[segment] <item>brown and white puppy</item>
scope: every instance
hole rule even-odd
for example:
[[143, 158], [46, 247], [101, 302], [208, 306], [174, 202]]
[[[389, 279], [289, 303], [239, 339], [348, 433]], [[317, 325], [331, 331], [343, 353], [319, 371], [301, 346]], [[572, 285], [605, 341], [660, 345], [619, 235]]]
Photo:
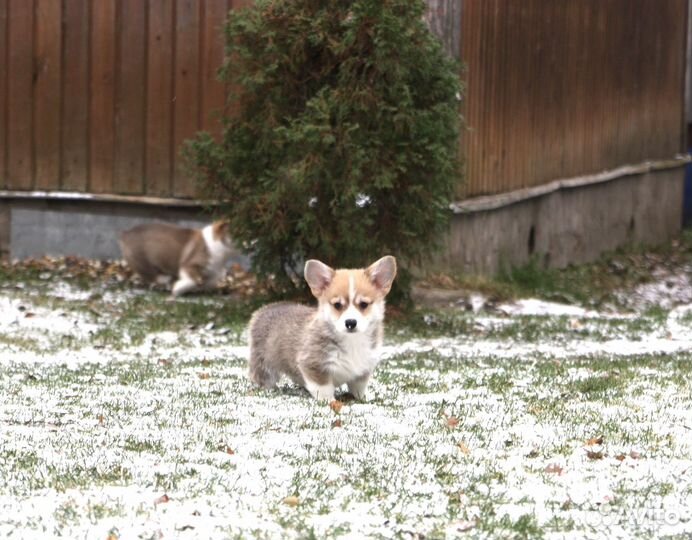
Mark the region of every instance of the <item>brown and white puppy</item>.
[[316, 260], [307, 261], [304, 272], [305, 278], [318, 302], [317, 308], [294, 303], [282, 302], [267, 305], [254, 313], [249, 324], [250, 351], [249, 374], [252, 381], [265, 388], [273, 388], [284, 373], [296, 383], [307, 389], [315, 399], [330, 401], [334, 399], [335, 389], [344, 384], [357, 399], [365, 399], [367, 384], [379, 360], [378, 350], [382, 343], [385, 300], [396, 274], [396, 259], [391, 256], [385, 256], [365, 269], [345, 269], [335, 270]]
[[172, 288], [172, 294], [176, 296], [195, 290], [214, 287], [225, 274], [228, 261], [233, 252], [227, 221], [217, 221], [200, 229], [186, 228], [164, 223], [143, 224], [122, 232], [119, 237], [119, 243], [123, 256], [131, 268], [147, 283], [152, 283], [164, 278], [172, 278], [176, 280]]

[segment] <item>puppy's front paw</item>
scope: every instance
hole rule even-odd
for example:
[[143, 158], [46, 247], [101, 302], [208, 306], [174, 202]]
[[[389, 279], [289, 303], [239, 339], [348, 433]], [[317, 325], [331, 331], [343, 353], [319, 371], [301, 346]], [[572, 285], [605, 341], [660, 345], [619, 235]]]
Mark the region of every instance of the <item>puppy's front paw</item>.
[[307, 380], [305, 386], [306, 388], [314, 398], [320, 402], [324, 402], [328, 403], [334, 400], [334, 395], [335, 389], [333, 385], [329, 383], [325, 384], [318, 384], [313, 381]]
[[352, 381], [347, 384], [349, 392], [359, 401], [367, 401], [368, 397], [366, 389], [369, 379], [369, 375]]

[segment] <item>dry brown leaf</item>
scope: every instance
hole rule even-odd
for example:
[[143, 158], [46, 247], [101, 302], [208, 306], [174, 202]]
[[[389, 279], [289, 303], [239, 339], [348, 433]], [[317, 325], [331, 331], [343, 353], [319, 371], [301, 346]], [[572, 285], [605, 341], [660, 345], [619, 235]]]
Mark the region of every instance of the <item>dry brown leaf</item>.
[[300, 501], [299, 497], [295, 496], [288, 496], [284, 498], [282, 502], [287, 505], [293, 507], [299, 505]]
[[340, 401], [335, 399], [336, 400], [332, 400], [329, 404], [330, 408], [336, 413], [339, 414], [343, 406], [343, 402]]
[[341, 419], [338, 418], [334, 420], [331, 425], [332, 428], [338, 428], [342, 427], [342, 423]]
[[167, 494], [164, 493], [163, 495], [159, 497], [154, 500], [154, 506], [157, 506], [158, 504], [167, 503], [171, 500], [170, 499]]
[[592, 460], [598, 460], [603, 459], [604, 455], [605, 454], [601, 451], [595, 451], [587, 450], [586, 453], [588, 458]]
[[98, 419], [98, 423], [101, 427], [102, 426], [105, 424], [105, 419], [103, 415], [101, 414], [99, 414], [97, 418]]
[[446, 422], [448, 427], [452, 428], [457, 426], [459, 424], [459, 420], [455, 417], [453, 416], [451, 416], [447, 418]]
[[226, 445], [224, 445], [223, 450], [226, 453], [230, 455], [234, 455], [235, 453], [235, 452], [230, 446]]
[[549, 473], [556, 474], [560, 475], [563, 474], [564, 470], [560, 465], [555, 463], [551, 463], [544, 468], [544, 472]]
[[599, 445], [603, 444], [604, 439], [602, 436], [598, 436], [600, 437], [591, 438], [586, 441], [586, 445], [589, 446], [595, 445]]
[[209, 379], [210, 378], [210, 374], [205, 372], [200, 372], [199, 374], [198, 372], [198, 377], [203, 380]]
[[619, 461], [624, 461], [626, 457], [624, 454], [619, 454], [615, 456], [615, 459]]
[[477, 520], [460, 520], [452, 523], [451, 528], [453, 528], [455, 532], [465, 532], [470, 530], [476, 527], [478, 523]]
[[458, 444], [458, 446], [460, 450], [463, 454], [468, 455], [470, 454], [470, 450], [468, 446], [462, 441], [461, 440]]

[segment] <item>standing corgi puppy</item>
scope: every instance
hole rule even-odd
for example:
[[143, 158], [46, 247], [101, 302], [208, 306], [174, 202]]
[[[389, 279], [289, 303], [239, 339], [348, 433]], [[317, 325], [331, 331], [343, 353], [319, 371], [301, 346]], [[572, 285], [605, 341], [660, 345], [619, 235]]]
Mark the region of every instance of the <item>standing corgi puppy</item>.
[[227, 263], [233, 253], [233, 249], [227, 221], [217, 221], [201, 229], [193, 229], [162, 223], [143, 224], [123, 232], [119, 235], [119, 242], [122, 253], [129, 266], [147, 283], [158, 281], [161, 277], [177, 279], [172, 288], [173, 297], [184, 294], [192, 290], [214, 287], [225, 274]]
[[335, 389], [345, 383], [349, 391], [358, 399], [365, 399], [366, 386], [378, 362], [377, 350], [382, 344], [385, 300], [396, 274], [396, 259], [391, 256], [385, 256], [365, 269], [333, 269], [317, 260], [307, 260], [303, 273], [312, 293], [318, 300], [317, 309], [296, 303], [280, 302], [267, 305], [253, 313], [249, 326], [250, 344], [249, 374], [252, 381], [265, 388], [273, 388], [282, 374], [286, 374], [296, 383], [307, 389], [315, 399], [330, 401], [334, 399]]

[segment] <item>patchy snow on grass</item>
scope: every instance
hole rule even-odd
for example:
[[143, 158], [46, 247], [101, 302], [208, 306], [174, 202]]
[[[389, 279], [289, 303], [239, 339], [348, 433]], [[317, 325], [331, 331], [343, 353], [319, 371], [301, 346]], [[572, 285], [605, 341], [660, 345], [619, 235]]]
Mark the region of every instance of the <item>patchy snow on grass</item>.
[[[229, 538], [498, 537], [595, 538], [692, 534], [692, 305], [682, 305], [663, 314], [628, 316], [602, 313], [531, 300], [520, 301], [496, 315], [460, 313], [460, 332], [430, 337], [413, 334], [387, 341], [366, 402], [355, 402], [342, 395], [343, 407], [338, 412], [285, 381], [274, 392], [254, 388], [246, 378], [247, 343], [242, 328], [217, 322], [225, 307], [223, 298], [191, 298], [175, 305], [152, 292], [85, 294], [56, 283], [48, 292], [28, 294], [20, 288], [0, 291], [0, 534], [28, 538]], [[433, 331], [443, 315], [425, 320]]]
[[653, 308], [670, 309], [679, 305], [692, 304], [692, 267], [684, 266], [673, 270], [662, 267], [655, 269], [651, 281], [640, 284], [633, 289], [616, 292], [615, 297], [620, 305], [640, 311]]

